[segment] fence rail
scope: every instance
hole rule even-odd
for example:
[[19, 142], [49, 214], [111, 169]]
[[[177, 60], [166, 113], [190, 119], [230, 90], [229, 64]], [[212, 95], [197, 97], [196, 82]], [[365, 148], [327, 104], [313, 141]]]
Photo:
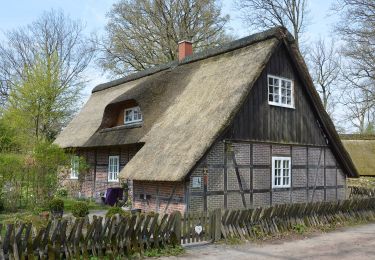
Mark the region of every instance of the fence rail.
[[[5, 233], [4, 238], [0, 237], [0, 259], [33, 259], [34, 257], [44, 259], [78, 259], [82, 256], [85, 259], [91, 256], [101, 257], [105, 255], [110, 257], [113, 256], [127, 256], [136, 253], [142, 254], [146, 249], [162, 247], [168, 244], [179, 244], [177, 237], [180, 237], [180, 231], [181, 215], [178, 211], [169, 215], [147, 215], [141, 214], [128, 217], [122, 217], [118, 216], [110, 219], [104, 219], [101, 217], [95, 217], [90, 222], [88, 218], [82, 219], [78, 219], [71, 223], [66, 219], [54, 221], [50, 221], [46, 227], [36, 231], [31, 224], [23, 224], [17, 225], [9, 224], [5, 226]], [[4, 225], [0, 224], [0, 229], [2, 232]]]
[[234, 237], [242, 239], [259, 236], [259, 234], [273, 234], [292, 229], [298, 225], [316, 226], [353, 219], [368, 220], [375, 220], [375, 198], [367, 198], [363, 199], [354, 199], [342, 201], [276, 205], [272, 207], [262, 208], [222, 211], [218, 209], [208, 213], [187, 213], [182, 216], [178, 211], [169, 215], [149, 214], [139, 214], [128, 217], [115, 216], [109, 220], [94, 216], [90, 222], [88, 218], [78, 219], [72, 222], [64, 219], [49, 222], [47, 226], [38, 230], [31, 224], [0, 224], [0, 252], [0, 259], [87, 259], [92, 256], [100, 258], [106, 256], [110, 258], [125, 257], [138, 253], [142, 255], [145, 250], [152, 248], [159, 248], [168, 245], [186, 244], [204, 241], [215, 241]]
[[241, 210], [226, 210], [222, 217], [221, 227], [222, 237], [225, 239], [234, 237], [244, 239], [251, 237], [256, 237], [262, 234], [274, 234], [294, 229], [299, 225], [303, 225], [307, 227], [312, 227], [335, 223], [354, 219], [359, 220], [375, 220], [375, 198], [368, 198], [366, 199], [354, 199], [341, 201], [327, 202], [322, 202], [295, 204], [284, 204], [266, 208], [261, 208]]

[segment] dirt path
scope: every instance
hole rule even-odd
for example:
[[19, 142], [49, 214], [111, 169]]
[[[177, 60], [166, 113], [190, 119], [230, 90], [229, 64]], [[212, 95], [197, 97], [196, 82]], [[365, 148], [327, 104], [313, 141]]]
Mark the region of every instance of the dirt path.
[[[355, 260], [362, 259], [375, 259], [375, 224], [368, 224], [359, 226], [346, 228], [340, 230], [311, 237], [299, 240], [290, 241], [266, 242], [261, 244], [247, 243], [235, 246], [231, 246], [219, 244], [211, 244], [203, 246], [188, 248], [185, 255], [178, 257], [178, 259], [221, 259], [225, 260], [232, 259], [238, 260], [243, 259], [341, 259], [351, 259]], [[163, 259], [176, 259], [176, 257], [169, 257]]]

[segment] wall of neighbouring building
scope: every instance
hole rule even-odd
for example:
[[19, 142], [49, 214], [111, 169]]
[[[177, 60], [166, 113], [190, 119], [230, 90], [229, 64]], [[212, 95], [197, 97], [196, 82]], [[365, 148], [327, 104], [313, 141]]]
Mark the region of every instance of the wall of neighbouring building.
[[[84, 158], [89, 165], [89, 169], [87, 173], [81, 173], [79, 179], [70, 179], [70, 174], [64, 173], [62, 183], [63, 186], [68, 189], [71, 196], [78, 196], [79, 192], [84, 197], [92, 197], [97, 198], [109, 188], [112, 187], [119, 187], [121, 186], [120, 182], [108, 182], [108, 170], [109, 156], [114, 156], [118, 155], [120, 160], [120, 171], [135, 154], [140, 148], [136, 146], [122, 146], [124, 147], [96, 148], [75, 151], [76, 154]], [[129, 189], [132, 189], [131, 185]]]
[[184, 182], [171, 182], [149, 181], [133, 181], [133, 208], [137, 208], [149, 212], [151, 211], [165, 213], [170, 213], [177, 210], [178, 211], [184, 212], [186, 204], [185, 201], [185, 189]]
[[[329, 147], [323, 146], [286, 145], [249, 142], [241, 142], [225, 143], [221, 141], [215, 144], [189, 177], [187, 198], [189, 211], [199, 211], [217, 208], [236, 209], [245, 207], [249, 208], [287, 203], [296, 203], [312, 201], [328, 201], [345, 199], [346, 178], [337, 163]], [[272, 160], [272, 156], [286, 156], [291, 157], [292, 168], [291, 177], [291, 187], [272, 189]], [[235, 158], [242, 188], [242, 196], [231, 151], [235, 152]], [[201, 187], [193, 188], [193, 177], [201, 177], [202, 183]], [[320, 165], [318, 169], [320, 159]]]

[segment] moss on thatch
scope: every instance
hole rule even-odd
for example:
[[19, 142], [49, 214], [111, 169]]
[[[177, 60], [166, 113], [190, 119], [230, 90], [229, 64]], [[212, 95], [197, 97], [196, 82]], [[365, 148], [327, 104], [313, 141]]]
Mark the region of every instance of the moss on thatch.
[[344, 140], [342, 141], [345, 147], [349, 153], [358, 171], [361, 176], [375, 176], [375, 139], [371, 140]]

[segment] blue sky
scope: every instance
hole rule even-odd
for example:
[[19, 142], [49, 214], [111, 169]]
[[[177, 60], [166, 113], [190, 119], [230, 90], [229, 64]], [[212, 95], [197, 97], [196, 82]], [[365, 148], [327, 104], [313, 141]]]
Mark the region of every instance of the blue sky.
[[[73, 19], [79, 19], [87, 25], [86, 33], [95, 32], [99, 33], [103, 32], [106, 21], [106, 14], [110, 9], [112, 4], [118, 0], [15, 0], [11, 1], [7, 0], [0, 0], [1, 7], [0, 24], [0, 40], [3, 39], [3, 32], [22, 26], [29, 24], [40, 16], [44, 10], [55, 9], [61, 9]], [[327, 15], [330, 7], [335, 0], [309, 0], [311, 14], [310, 25], [308, 28], [305, 41], [315, 40], [320, 37], [329, 37], [332, 24], [336, 21], [336, 17]], [[251, 31], [243, 25], [235, 11], [232, 0], [222, 0], [223, 8], [223, 13], [231, 15], [231, 21], [229, 25], [236, 36], [241, 37], [251, 34]], [[91, 81], [84, 94], [88, 95], [90, 91], [95, 85], [108, 80], [103, 76], [93, 67], [87, 72], [87, 76]]]

